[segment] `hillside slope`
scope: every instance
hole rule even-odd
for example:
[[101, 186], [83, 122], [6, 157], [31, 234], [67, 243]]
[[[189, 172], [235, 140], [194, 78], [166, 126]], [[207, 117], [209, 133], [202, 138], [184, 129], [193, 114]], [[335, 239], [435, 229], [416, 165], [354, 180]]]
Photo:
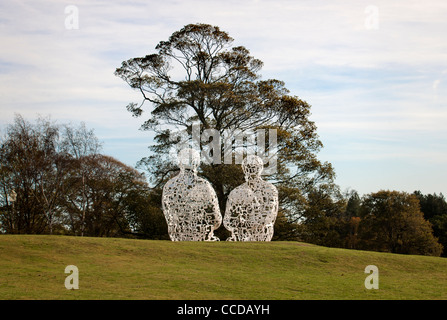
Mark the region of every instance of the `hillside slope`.
[[[200, 242], [180, 242], [58, 236], [0, 235], [0, 299], [208, 299], [281, 299], [285, 300], [296, 299], [447, 299], [447, 258], [401, 255], [321, 247], [297, 242], [243, 243], [225, 242], [208, 243]], [[367, 276], [364, 272], [367, 265], [376, 265], [379, 270], [379, 290], [366, 290], [364, 283]], [[66, 290], [64, 283], [67, 276], [64, 272], [67, 265], [76, 265], [79, 271], [79, 290]]]

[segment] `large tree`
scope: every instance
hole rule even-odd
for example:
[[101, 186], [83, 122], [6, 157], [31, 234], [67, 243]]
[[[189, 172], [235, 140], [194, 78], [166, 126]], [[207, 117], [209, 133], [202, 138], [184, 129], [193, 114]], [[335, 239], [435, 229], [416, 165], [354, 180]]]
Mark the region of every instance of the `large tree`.
[[[260, 72], [263, 62], [251, 56], [249, 50], [242, 46], [232, 46], [233, 40], [228, 33], [208, 24], [190, 24], [172, 34], [167, 41], [161, 41], [155, 48], [157, 52], [124, 61], [115, 73], [142, 95], [142, 103], [131, 103], [126, 107], [134, 116], [146, 118], [141, 129], [155, 131], [154, 144], [150, 146], [151, 154], [140, 161], [140, 165], [149, 171], [152, 184], [157, 187], [162, 185], [177, 168], [170, 162], [169, 153], [178, 142], [174, 135], [181, 130], [192, 136], [194, 122], [200, 124], [201, 133], [210, 128], [217, 130], [222, 138], [229, 131], [239, 130], [245, 132], [262, 128], [276, 130], [277, 140], [277, 162], [276, 169], [269, 177], [279, 188], [281, 211], [288, 218], [300, 219], [306, 205], [306, 195], [321, 183], [333, 186], [334, 173], [330, 163], [323, 163], [315, 156], [323, 146], [317, 134], [315, 123], [309, 119], [311, 106], [305, 101], [294, 95], [290, 95], [283, 82], [275, 79], [261, 80]], [[200, 174], [208, 179], [216, 190], [222, 212], [229, 192], [244, 180], [239, 164], [225, 164], [213, 162], [201, 165]], [[273, 153], [273, 146], [267, 143], [265, 149]]]

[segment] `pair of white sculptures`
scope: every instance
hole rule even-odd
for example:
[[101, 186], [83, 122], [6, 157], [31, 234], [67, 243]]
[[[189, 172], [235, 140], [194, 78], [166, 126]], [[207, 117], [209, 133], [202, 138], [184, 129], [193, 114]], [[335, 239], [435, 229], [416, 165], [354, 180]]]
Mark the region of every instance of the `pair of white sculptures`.
[[[213, 233], [223, 223], [216, 194], [210, 183], [197, 175], [197, 169], [200, 163], [200, 153], [193, 149], [184, 149], [178, 153], [178, 161], [180, 173], [165, 184], [162, 197], [162, 207], [167, 222], [169, 236], [172, 241], [220, 241]], [[231, 236], [226, 240], [230, 241], [270, 241], [273, 235], [275, 222], [278, 210], [278, 193], [275, 185], [261, 179], [261, 173], [263, 169], [263, 161], [259, 156], [249, 155], [241, 162], [246, 182], [231, 191], [227, 201], [225, 215], [223, 221], [225, 228], [231, 232]]]

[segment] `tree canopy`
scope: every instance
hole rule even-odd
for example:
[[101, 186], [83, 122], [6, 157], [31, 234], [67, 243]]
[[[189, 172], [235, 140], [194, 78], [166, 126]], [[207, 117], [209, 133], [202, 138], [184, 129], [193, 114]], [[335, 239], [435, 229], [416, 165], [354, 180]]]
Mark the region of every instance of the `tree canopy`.
[[382, 190], [378, 192], [367, 195], [363, 200], [361, 211], [361, 220], [359, 228], [362, 234], [362, 238], [360, 247], [367, 249], [373, 248], [379, 251], [386, 251], [395, 253], [422, 254], [439, 256], [443, 248], [434, 236], [431, 224], [423, 218], [423, 214], [420, 210], [419, 200], [415, 195], [404, 192]]
[[[162, 185], [177, 169], [169, 157], [169, 153], [179, 142], [175, 137], [175, 133], [182, 130], [192, 136], [193, 123], [199, 123], [201, 135], [205, 130], [211, 128], [217, 130], [222, 137], [226, 130], [234, 130], [247, 131], [259, 129], [274, 129], [277, 137], [277, 157], [276, 170], [268, 178], [276, 184], [280, 194], [281, 211], [288, 219], [297, 221], [301, 218], [305, 208], [308, 193], [322, 184], [332, 187], [325, 189], [333, 193], [336, 187], [333, 181], [335, 175], [331, 163], [319, 161], [316, 155], [323, 145], [318, 136], [316, 124], [310, 120], [311, 107], [308, 103], [297, 96], [289, 94], [283, 81], [273, 79], [261, 80], [260, 71], [263, 65], [262, 61], [251, 56], [249, 50], [242, 46], [232, 46], [233, 40], [228, 33], [215, 26], [204, 24], [189, 24], [172, 34], [167, 41], [162, 41], [155, 47], [156, 53], [123, 61], [121, 66], [114, 73], [128, 83], [131, 88], [140, 92], [142, 97], [142, 103], [131, 102], [126, 108], [136, 117], [144, 117], [142, 129], [155, 132], [154, 144], [150, 146], [151, 154], [140, 161], [139, 166], [147, 170], [152, 184], [157, 187]], [[236, 164], [211, 163], [202, 165], [199, 173], [211, 182], [217, 193], [222, 213], [229, 192], [244, 181], [240, 166]], [[273, 150], [268, 142], [265, 147], [267, 153]]]

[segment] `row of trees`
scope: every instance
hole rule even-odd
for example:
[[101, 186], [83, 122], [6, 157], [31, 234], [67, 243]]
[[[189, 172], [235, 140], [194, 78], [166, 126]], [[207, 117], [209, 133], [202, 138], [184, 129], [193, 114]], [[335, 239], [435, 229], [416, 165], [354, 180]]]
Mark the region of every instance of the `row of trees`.
[[447, 203], [442, 195], [423, 195], [418, 190], [412, 194], [404, 192], [382, 190], [360, 197], [355, 190], [337, 199], [323, 197], [317, 194], [311, 195], [311, 202], [306, 212], [306, 219], [300, 224], [296, 225], [296, 236], [305, 241], [327, 246], [398, 253], [440, 256], [447, 245]]
[[[33, 124], [26, 121], [20, 116], [16, 116], [14, 123], [8, 127], [0, 145], [1, 154], [0, 189], [0, 232], [9, 233], [66, 234], [84, 236], [104, 236], [139, 237], [151, 239], [168, 239], [167, 229], [161, 208], [161, 186], [150, 188], [143, 174], [113, 158], [100, 153], [101, 146], [92, 130], [87, 130], [84, 123], [77, 127], [70, 125], [57, 125], [46, 119], [39, 119]], [[447, 202], [442, 194], [424, 195], [418, 191], [412, 194], [394, 191], [381, 191], [360, 197], [355, 190], [345, 194], [316, 189], [300, 199], [303, 211], [289, 216], [281, 206], [275, 227], [274, 240], [296, 240], [334, 247], [439, 256], [447, 243]], [[223, 240], [227, 236], [225, 229], [221, 227], [217, 233]]]
[[[154, 211], [154, 205], [150, 202], [153, 197], [144, 176], [134, 169], [109, 156], [100, 154], [101, 146], [92, 130], [87, 130], [84, 124], [77, 127], [70, 125], [57, 125], [46, 119], [39, 119], [33, 124], [17, 115], [13, 124], [8, 127], [0, 145], [0, 231], [8, 233], [31, 233], [66, 234], [92, 236], [113, 236], [144, 233], [145, 228], [154, 228], [147, 220]], [[152, 236], [158, 233], [163, 237], [163, 220], [159, 218], [156, 222], [157, 227]]]

